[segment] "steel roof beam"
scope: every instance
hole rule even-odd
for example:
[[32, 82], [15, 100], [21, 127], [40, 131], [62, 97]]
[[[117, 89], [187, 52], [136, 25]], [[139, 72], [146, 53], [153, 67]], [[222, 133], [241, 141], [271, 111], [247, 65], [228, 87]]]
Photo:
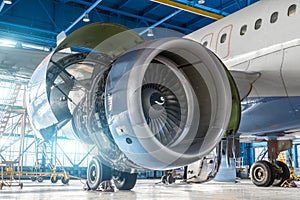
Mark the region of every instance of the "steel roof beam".
[[178, 10], [176, 11], [160, 20], [154, 24], [144, 30], [139, 33], [139, 35], [142, 35], [147, 32], [147, 31], [156, 27], [169, 19], [178, 14], [181, 12], [182, 12], [182, 10]]
[[49, 13], [47, 9], [46, 9], [44, 5], [41, 1], [42, 0], [38, 0], [40, 5], [46, 14], [48, 18], [54, 26], [57, 31], [58, 29], [58, 28], [55, 22], [52, 17]]
[[80, 20], [82, 20], [85, 15], [86, 14], [90, 12], [92, 10], [97, 6], [98, 6], [98, 4], [103, 0], [98, 0], [90, 6], [84, 13], [80, 16], [66, 29], [65, 28], [65, 32], [71, 31], [69, 30], [74, 27]]
[[[224, 11], [219, 9], [213, 8], [199, 4], [198, 5], [197, 3], [193, 5], [194, 7], [210, 12], [217, 14], [219, 14], [223, 16], [226, 16], [230, 14], [231, 13], [224, 12]], [[183, 3], [187, 4], [185, 0], [176, 0], [176, 2]]]
[[[230, 3], [226, 3], [228, 4], [224, 5], [223, 10], [229, 9], [230, 8], [234, 6], [236, 4]], [[202, 23], [202, 20], [199, 20], [194, 22], [189, 24], [189, 26], [194, 27], [192, 26], [197, 26], [197, 25]], [[255, 3], [250, 1], [252, 0], [247, 0], [247, 6], [251, 5], [253, 3]]]
[[[115, 9], [101, 5], [100, 7], [97, 7], [98, 9], [111, 12], [113, 13], [117, 13], [124, 16], [131, 17], [135, 19], [143, 20], [146, 21], [150, 22], [155, 23], [158, 21], [156, 20], [145, 17], [137, 15], [123, 11]], [[190, 29], [174, 25], [166, 23], [163, 23], [164, 26], [182, 31], [186, 33], [189, 33], [193, 31], [194, 30]], [[91, 3], [80, 0], [70, 0], [73, 2], [84, 5], [91, 5]]]
[[[47, 47], [55, 47], [56, 45], [56, 40], [52, 38], [47, 37], [42, 37], [35, 35], [33, 37], [32, 33], [31, 35], [18, 32], [14, 32], [10, 31], [9, 32], [5, 32], [2, 30], [0, 30], [0, 33], [1, 37], [13, 39], [11, 40], [17, 40], [22, 42], [24, 41], [27, 43], [29, 43], [41, 45]], [[57, 32], [56, 35], [58, 34]]]
[[121, 8], [125, 6], [128, 4], [129, 0], [124, 0], [118, 4], [121, 5], [117, 8], [119, 9], [123, 9]]
[[151, 0], [151, 1], [169, 6], [174, 8], [183, 10], [189, 12], [206, 17], [211, 18], [217, 20], [222, 19], [224, 16], [210, 12], [186, 5], [169, 0]]
[[161, 5], [159, 4], [151, 4], [151, 5], [139, 13], [143, 13], [144, 16], [148, 14], [147, 13], [155, 9]]
[[4, 4], [4, 0], [2, 0], [2, 2], [0, 6], [0, 13], [4, 7], [5, 3]]
[[[8, 9], [6, 9], [2, 12], [0, 12], [0, 16], [4, 15], [4, 14], [16, 5], [22, 0], [16, 0], [15, 3], [14, 1], [12, 5], [11, 3], [11, 5], [6, 8]], [[3, 0], [3, 2], [4, 2], [4, 1]]]
[[47, 30], [38, 28], [30, 27], [22, 25], [10, 23], [8, 22], [0, 21], [0, 25], [10, 26], [13, 27], [21, 29], [26, 30], [42, 33], [53, 35], [55, 35], [53, 36], [57, 35], [57, 32]]

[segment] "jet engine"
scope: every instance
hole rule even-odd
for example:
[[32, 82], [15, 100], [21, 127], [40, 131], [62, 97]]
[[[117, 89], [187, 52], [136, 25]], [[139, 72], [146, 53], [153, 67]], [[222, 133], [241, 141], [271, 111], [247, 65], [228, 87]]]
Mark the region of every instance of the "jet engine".
[[[28, 102], [27, 106], [32, 125], [40, 137], [47, 141], [55, 132], [61, 132], [71, 138], [76, 138], [90, 146], [96, 145], [95, 156], [89, 165], [88, 174], [88, 184], [93, 189], [97, 188], [101, 180], [115, 177], [116, 186], [120, 189], [131, 189], [136, 182], [123, 180], [136, 180], [135, 169], [157, 169], [164, 170], [180, 167], [196, 161], [209, 154], [219, 143], [224, 134], [232, 132], [237, 129], [239, 121], [239, 98], [233, 79], [220, 60], [211, 51], [194, 41], [183, 38], [166, 38], [146, 41], [134, 31], [119, 25], [108, 23], [96, 23], [84, 27], [74, 32], [61, 43], [40, 65], [35, 71], [29, 84]], [[62, 49], [69, 49], [73, 53], [61, 53]]]

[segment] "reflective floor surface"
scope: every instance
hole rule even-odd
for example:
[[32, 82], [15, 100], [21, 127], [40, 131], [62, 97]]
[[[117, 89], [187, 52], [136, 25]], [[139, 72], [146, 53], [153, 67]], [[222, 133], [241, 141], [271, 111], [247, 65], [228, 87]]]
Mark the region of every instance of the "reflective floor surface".
[[295, 188], [288, 188], [276, 187], [262, 188], [254, 186], [249, 180], [243, 180], [237, 183], [230, 183], [210, 182], [202, 184], [188, 184], [177, 182], [171, 185], [156, 184], [160, 180], [138, 180], [135, 188], [131, 191], [100, 192], [101, 191], [85, 191], [81, 182], [77, 180], [70, 180], [69, 185], [64, 185], [59, 182], [53, 185], [49, 180], [46, 180], [42, 183], [27, 181], [23, 181], [24, 186], [22, 190], [20, 187], [8, 187], [4, 186], [2, 190], [0, 190], [0, 200], [8, 199], [25, 200], [29, 199], [34, 200], [38, 199], [43, 200], [61, 199], [68, 200], [77, 200], [106, 199], [111, 200], [115, 199], [124, 200], [133, 200], [137, 199], [146, 200], [150, 199], [169, 200], [202, 199], [209, 200], [226, 199], [230, 200], [239, 199], [273, 199], [271, 200], [280, 199], [298, 199], [300, 195], [300, 182], [296, 182], [299, 186]]

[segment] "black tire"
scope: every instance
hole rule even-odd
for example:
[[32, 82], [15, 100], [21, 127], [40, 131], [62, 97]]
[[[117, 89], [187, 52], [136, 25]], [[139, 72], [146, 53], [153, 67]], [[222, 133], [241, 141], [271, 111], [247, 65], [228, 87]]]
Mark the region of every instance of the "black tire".
[[51, 183], [55, 184], [56, 182], [57, 184], [58, 178], [57, 176], [56, 176], [51, 176], [50, 179]]
[[36, 176], [33, 176], [29, 178], [32, 180], [30, 181], [34, 182], [38, 179], [37, 178]]
[[130, 190], [135, 186], [137, 178], [137, 173], [119, 172], [118, 171], [118, 175], [113, 177], [114, 182], [117, 189], [122, 190]]
[[252, 165], [250, 175], [251, 173], [251, 179], [254, 185], [262, 187], [267, 187], [271, 185], [274, 181], [274, 170], [272, 166], [268, 161], [261, 160], [256, 162]]
[[68, 177], [62, 176], [61, 178], [61, 182], [64, 184], [68, 184], [70, 179]]
[[171, 174], [167, 176], [167, 181], [170, 185], [171, 184], [175, 182], [175, 179]]
[[89, 189], [93, 190], [97, 190], [97, 189], [102, 181], [109, 180], [111, 180], [111, 169], [105, 165], [101, 163], [100, 158], [96, 156], [94, 156], [90, 162], [88, 166], [87, 173], [87, 185]]
[[43, 177], [41, 176], [40, 175], [37, 179], [38, 182], [41, 183], [43, 182]]
[[275, 179], [273, 183], [273, 186], [279, 186], [286, 180], [290, 178], [290, 172], [288, 166], [284, 163], [280, 161], [276, 161], [276, 164], [281, 168], [282, 172], [275, 175]]
[[165, 184], [167, 183], [167, 176], [165, 175], [164, 174], [161, 178], [161, 182]]

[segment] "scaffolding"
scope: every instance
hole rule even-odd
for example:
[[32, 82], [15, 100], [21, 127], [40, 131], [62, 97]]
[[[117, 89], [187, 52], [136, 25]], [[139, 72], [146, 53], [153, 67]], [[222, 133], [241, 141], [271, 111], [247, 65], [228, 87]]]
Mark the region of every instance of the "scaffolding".
[[[33, 181], [41, 182], [46, 178], [50, 177], [50, 181], [55, 184], [61, 176], [61, 183], [67, 184], [70, 178], [79, 178], [75, 176], [70, 176], [65, 167], [66, 163], [70, 163], [70, 168], [78, 170], [80, 169], [79, 165], [84, 165], [85, 167], [84, 161], [88, 161], [87, 159], [90, 152], [78, 152], [74, 153], [65, 151], [62, 144], [70, 143], [74, 148], [74, 142], [68, 142], [65, 137], [55, 134], [51, 140], [46, 142], [38, 140], [30, 127], [26, 112], [25, 106], [24, 105], [26, 86], [17, 83], [0, 81], [1, 96], [0, 97], [0, 189], [5, 186], [16, 186], [23, 187], [21, 180], [29, 178]], [[75, 143], [79, 145], [79, 141]], [[60, 161], [62, 158], [63, 162]], [[77, 174], [82, 174], [81, 172]]]
[[[1, 103], [0, 114], [0, 153], [7, 149], [9, 147], [13, 144], [20, 140], [20, 135], [15, 132], [16, 125], [10, 132], [5, 132], [7, 129], [8, 124], [12, 117], [12, 112], [13, 112], [16, 101], [21, 88], [21, 84], [10, 84], [9, 91], [11, 92], [7, 94], [6, 99], [3, 99]], [[18, 120], [17, 125], [20, 122], [23, 116], [21, 116]], [[7, 137], [2, 137], [5, 135]]]
[[[1, 172], [1, 177], [0, 190], [4, 186], [18, 186], [23, 187], [23, 183], [21, 183], [20, 173], [22, 164], [21, 161], [21, 153], [23, 148], [24, 134], [25, 130], [22, 127], [25, 127], [25, 118], [26, 118], [24, 110], [20, 112], [18, 116], [13, 116], [12, 114], [14, 111], [14, 107], [21, 89], [22, 84], [8, 83], [2, 83], [1, 86], [7, 89], [3, 95], [6, 99], [1, 99], [0, 120], [0, 151], [1, 158], [0, 162]], [[17, 158], [6, 160], [1, 154], [3, 152], [18, 141], [20, 142], [19, 155]], [[18, 134], [16, 129], [21, 126], [21, 134]], [[14, 123], [12, 123], [15, 118], [18, 120]], [[9, 124], [13, 124], [12, 126], [8, 127]], [[18, 169], [15, 171], [16, 167]]]

